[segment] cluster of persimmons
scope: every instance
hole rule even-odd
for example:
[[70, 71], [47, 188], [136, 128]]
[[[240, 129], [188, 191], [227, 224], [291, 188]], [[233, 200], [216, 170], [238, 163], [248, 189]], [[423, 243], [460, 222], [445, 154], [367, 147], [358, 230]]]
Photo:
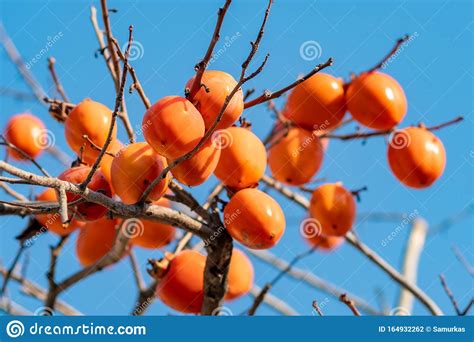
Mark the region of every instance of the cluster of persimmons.
[[[199, 186], [213, 174], [228, 188], [229, 200], [222, 211], [225, 228], [234, 239], [249, 249], [269, 249], [279, 241], [285, 230], [285, 215], [279, 204], [270, 196], [257, 188], [268, 164], [274, 179], [290, 186], [303, 186], [312, 180], [322, 165], [328, 138], [319, 138], [340, 126], [347, 112], [360, 124], [376, 130], [392, 132], [387, 154], [390, 167], [397, 180], [410, 187], [426, 188], [442, 175], [445, 164], [445, 152], [442, 142], [423, 126], [394, 130], [407, 113], [407, 102], [403, 89], [392, 77], [378, 70], [360, 74], [347, 83], [327, 73], [317, 73], [292, 89], [274, 130], [287, 130], [267, 148], [248, 126], [236, 124], [244, 111], [244, 98], [242, 90], [237, 91], [223, 112], [216, 131], [193, 156], [171, 169], [172, 176], [186, 186]], [[142, 125], [144, 142], [124, 144], [117, 139], [115, 128], [108, 149], [87, 188], [118, 199], [126, 204], [136, 204], [147, 188], [171, 162], [193, 150], [216, 120], [227, 97], [238, 82], [226, 72], [208, 70], [203, 73], [202, 85], [196, 93], [186, 97], [168, 96], [157, 101], [144, 114]], [[113, 114], [107, 106], [86, 98], [70, 112], [65, 122], [65, 136], [68, 144], [80, 160], [60, 175], [59, 179], [79, 184], [85, 180], [107, 139]], [[71, 219], [66, 228], [57, 215], [37, 215], [37, 220], [51, 232], [63, 236], [79, 229], [76, 247], [78, 260], [84, 265], [91, 265], [112, 249], [119, 220], [107, 218], [105, 207], [94, 203], [80, 202], [72, 207]], [[185, 250], [176, 254], [166, 253], [161, 263], [157, 294], [164, 303], [181, 312], [196, 313], [202, 309], [205, 256], [196, 251]], [[338, 182], [323, 184], [315, 189], [311, 197], [309, 214], [318, 224], [319, 232], [308, 237], [309, 243], [326, 250], [335, 248], [354, 224], [356, 207], [352, 192]], [[6, 139], [33, 159], [43, 150], [36, 142], [45, 125], [31, 114], [19, 114], [10, 119], [5, 133]], [[226, 299], [237, 298], [249, 292], [253, 281], [253, 266], [242, 250], [234, 249], [231, 260]], [[160, 248], [175, 240], [175, 228], [164, 224], [143, 220], [141, 232], [131, 238], [131, 245], [147, 248]], [[171, 175], [167, 175], [150, 191], [147, 202], [163, 206], [172, 205], [163, 196], [168, 190]], [[37, 201], [58, 202], [55, 189], [47, 189], [36, 197]], [[24, 159], [23, 155], [10, 148], [10, 155], [17, 160]], [[70, 204], [81, 197], [68, 192], [67, 199]], [[186, 85], [191, 89], [194, 77]]]

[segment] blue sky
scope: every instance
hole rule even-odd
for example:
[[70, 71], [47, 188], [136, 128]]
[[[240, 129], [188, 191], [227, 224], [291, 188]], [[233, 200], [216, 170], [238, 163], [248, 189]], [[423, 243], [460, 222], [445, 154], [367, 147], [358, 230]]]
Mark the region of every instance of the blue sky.
[[[264, 72], [245, 86], [260, 91], [279, 89], [332, 55], [335, 64], [327, 71], [347, 80], [350, 72], [360, 72], [379, 62], [397, 39], [408, 32], [415, 37], [384, 70], [403, 86], [409, 102], [408, 113], [402, 126], [423, 122], [428, 126], [447, 121], [462, 114], [466, 119], [463, 123], [437, 132], [447, 151], [447, 166], [442, 178], [427, 190], [411, 190], [398, 183], [387, 167], [385, 138], [376, 138], [366, 141], [331, 141], [322, 169], [317, 176], [332, 181], [343, 181], [348, 188], [368, 187], [357, 207], [360, 213], [376, 212], [419, 213], [433, 228], [444, 219], [472, 207], [474, 154], [472, 86], [473, 82], [472, 3], [467, 1], [277, 1], [274, 5], [255, 65], [269, 52], [270, 58]], [[24, 1], [2, 0], [0, 4], [1, 21], [38, 80], [51, 96], [56, 96], [47, 69], [47, 57], [54, 56], [57, 61], [57, 71], [72, 102], [79, 102], [88, 96], [113, 108], [114, 88], [102, 58], [94, 56], [98, 46], [89, 18], [91, 5], [100, 6], [99, 1]], [[165, 95], [182, 94], [186, 82], [193, 74], [193, 67], [204, 53], [214, 27], [217, 8], [224, 1], [110, 1], [109, 7], [119, 10], [110, 16], [114, 33], [124, 44], [130, 23], [135, 27], [137, 58], [132, 62], [152, 103]], [[461, 306], [465, 306], [473, 295], [471, 277], [456, 259], [450, 247], [456, 245], [472, 263], [473, 257], [473, 219], [471, 215], [439, 232], [430, 234], [421, 258], [418, 283], [447, 313], [452, 314], [453, 309], [439, 282], [438, 275], [444, 273]], [[343, 245], [335, 254], [316, 253], [300, 262], [299, 266], [339, 285], [377, 305], [376, 291], [381, 288], [389, 307], [395, 307], [400, 288], [350, 245]], [[128, 314], [135, 300], [136, 290], [127, 259], [119, 264], [84, 281], [64, 293], [61, 297], [86, 314]], [[266, 2], [247, 0], [231, 4], [217, 48], [225, 49], [209, 68], [227, 71], [238, 78], [240, 66], [259, 27]], [[323, 310], [327, 315], [348, 314], [348, 309], [334, 299], [295, 280], [284, 278], [270, 292], [284, 299], [302, 314], [311, 314], [311, 301], [325, 302]], [[359, 223], [355, 228], [361, 239], [396, 267], [400, 267], [409, 228], [404, 228], [386, 247], [380, 242], [400, 225], [400, 221]], [[287, 228], [285, 235], [273, 252], [288, 260], [308, 248], [299, 234], [299, 224], [306, 213], [274, 193], [286, 212]], [[29, 111], [39, 116], [55, 134], [56, 145], [69, 153], [60, 125], [51, 119], [43, 106], [33, 101], [21, 101], [2, 95], [0, 106], [0, 127], [14, 114]], [[17, 247], [13, 237], [25, 227], [26, 220], [3, 216], [0, 220], [0, 260], [9, 265]], [[48, 245], [54, 243], [55, 237], [43, 236], [30, 251], [29, 277], [44, 286], [49, 254]], [[3, 49], [0, 53], [1, 68], [0, 87], [29, 91]], [[264, 105], [245, 111], [245, 117], [253, 123], [254, 131], [262, 138], [270, 128], [273, 118]], [[58, 267], [61, 278], [80, 268], [74, 257], [74, 236], [66, 247]], [[136, 94], [127, 94], [126, 98], [132, 125], [138, 129], [145, 109]], [[277, 273], [255, 259], [256, 283], [262, 286]], [[301, 57], [300, 48], [307, 41], [317, 41], [319, 58], [309, 60]], [[18, 293], [16, 286], [11, 286], [11, 293], [15, 300], [33, 311], [42, 304]], [[59, 174], [63, 167], [45, 154], [38, 159], [53, 174]], [[251, 304], [251, 299], [245, 298], [227, 305], [236, 315]], [[211, 178], [205, 185], [191, 191], [202, 200], [217, 180]], [[149, 314], [168, 314], [170, 310], [158, 301], [149, 309]], [[144, 269], [147, 257], [160, 257], [159, 252], [136, 250]], [[417, 302], [414, 313], [427, 314], [426, 310]], [[259, 314], [275, 314], [270, 308], [261, 306]], [[28, 194], [39, 190], [24, 187], [19, 189]], [[354, 131], [355, 125], [346, 127], [347, 132]], [[125, 140], [123, 128], [118, 133]], [[281, 107], [283, 98], [275, 102]]]

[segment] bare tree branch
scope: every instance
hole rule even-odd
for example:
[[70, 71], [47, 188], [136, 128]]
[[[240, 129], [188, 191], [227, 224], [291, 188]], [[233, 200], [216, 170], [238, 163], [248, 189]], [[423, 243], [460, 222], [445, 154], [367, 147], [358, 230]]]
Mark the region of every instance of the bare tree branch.
[[[349, 232], [346, 236], [346, 241], [355, 247], [369, 259], [386, 273], [399, 284], [409, 291], [434, 315], [443, 315], [442, 311], [436, 303], [423, 291], [419, 287], [412, 283], [402, 275], [392, 266], [374, 251], [358, 240], [352, 232]], [[309, 201], [305, 198], [294, 193], [288, 188], [282, 185], [270, 177], [264, 176], [262, 179], [266, 184], [274, 188], [282, 194], [291, 199], [302, 207], [307, 210], [309, 207]]]
[[[416, 284], [417, 280], [417, 277], [419, 261], [424, 245], [428, 229], [428, 225], [426, 221], [420, 218], [416, 218], [413, 222], [410, 234], [407, 242], [402, 269], [402, 274], [412, 283]], [[401, 289], [397, 308], [398, 307], [403, 308], [406, 312], [411, 313], [413, 309], [413, 304], [414, 298], [411, 292], [402, 287]]]
[[65, 102], [70, 102], [59, 79], [55, 70], [54, 66], [56, 62], [55, 58], [54, 57], [50, 57], [49, 59], [48, 57], [48, 68], [50, 72], [57, 91]]

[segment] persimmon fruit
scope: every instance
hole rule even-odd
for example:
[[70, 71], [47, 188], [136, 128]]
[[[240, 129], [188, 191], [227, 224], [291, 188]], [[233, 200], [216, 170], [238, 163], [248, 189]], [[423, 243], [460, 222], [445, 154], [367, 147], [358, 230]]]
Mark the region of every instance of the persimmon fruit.
[[321, 230], [320, 233], [326, 236], [344, 236], [351, 228], [355, 220], [356, 210], [356, 205], [352, 193], [343, 187], [341, 183], [326, 183], [315, 189], [311, 197], [309, 210], [311, 217], [315, 219], [319, 222]]
[[245, 253], [238, 249], [234, 248], [232, 252], [228, 275], [228, 288], [225, 297], [226, 300], [232, 300], [243, 296], [249, 293], [253, 285], [254, 273], [253, 266], [250, 260]]
[[145, 139], [157, 153], [169, 159], [175, 159], [191, 151], [199, 142], [203, 138], [205, 129], [203, 120], [199, 112], [192, 103], [183, 97], [175, 96], [168, 96], [161, 99], [149, 108], [144, 115], [142, 123], [142, 127]]
[[[167, 165], [166, 159], [158, 154], [145, 142], [137, 142], [129, 145], [121, 150], [120, 154], [114, 158], [111, 167], [112, 188], [125, 204], [133, 204], [137, 202], [145, 190], [160, 174]], [[152, 201], [160, 199], [168, 189], [169, 176], [168, 175], [156, 185], [151, 192], [147, 200]]]
[[267, 158], [265, 147], [259, 138], [248, 129], [240, 127], [231, 127], [227, 129], [219, 131], [228, 141], [228, 145], [222, 147], [220, 158], [214, 173], [225, 185], [235, 189], [240, 189], [255, 185], [260, 180], [264, 173], [266, 168]]
[[371, 128], [381, 130], [387, 130], [392, 128], [401, 122], [405, 116], [407, 111], [407, 100], [404, 91], [398, 82], [393, 78], [385, 73], [377, 72], [365, 72], [351, 81], [347, 88], [346, 96], [347, 108], [355, 120], [364, 125]]
[[[64, 236], [68, 235], [73, 232], [77, 229], [82, 226], [82, 223], [74, 219], [72, 219], [66, 227], [63, 227], [59, 213], [54, 213], [50, 214], [39, 214], [35, 215], [36, 220], [44, 227], [49, 231], [59, 236]], [[49, 202], [58, 203], [57, 192], [52, 188], [48, 188], [36, 196], [36, 201]]]
[[[75, 213], [77, 220], [84, 221], [93, 221], [98, 219], [105, 215], [108, 209], [102, 206], [102, 205], [90, 202], [83, 202], [85, 203], [80, 203], [75, 206]], [[82, 183], [87, 177], [91, 169], [90, 167], [83, 165], [84, 166], [79, 166], [68, 169], [58, 176], [59, 179], [78, 185]], [[97, 170], [94, 174], [90, 182], [87, 186], [87, 188], [93, 191], [102, 193], [106, 196], [111, 197], [112, 193], [110, 186], [106, 179], [100, 170]], [[77, 194], [67, 192], [67, 198], [68, 204], [81, 198], [80, 195], [75, 195]]]
[[420, 189], [431, 186], [443, 173], [446, 163], [446, 153], [442, 141], [431, 132], [425, 128], [421, 127], [409, 127], [402, 130], [395, 131], [388, 147], [387, 157], [391, 169], [396, 178], [402, 183], [412, 188]]
[[271, 197], [265, 193], [255, 188], [250, 188], [241, 190], [234, 194], [224, 209], [224, 223], [230, 235], [236, 240], [246, 246], [253, 249], [267, 249], [273, 247], [279, 240], [283, 234], [285, 229], [285, 216], [279, 204]]
[[[8, 142], [14, 145], [21, 150], [27, 155], [32, 158], [36, 158], [42, 152], [45, 147], [43, 141], [46, 129], [44, 123], [34, 115], [25, 113], [26, 114], [18, 114], [12, 117], [8, 122], [5, 131], [5, 137]], [[9, 155], [16, 160], [26, 160], [26, 157], [12, 148], [8, 148]]]
[[[206, 130], [210, 128], [217, 118], [224, 104], [226, 98], [231, 92], [237, 84], [237, 81], [229, 74], [225, 72], [216, 70], [206, 70], [203, 74], [201, 83], [205, 86], [199, 88], [199, 89], [194, 95], [192, 100], [194, 105], [198, 109], [202, 116], [204, 121]], [[238, 120], [242, 113], [244, 105], [243, 97], [243, 93], [240, 88], [233, 96], [226, 108], [216, 129], [224, 129], [229, 127]], [[186, 86], [189, 90], [194, 82], [195, 77], [191, 77]]]
[[177, 311], [184, 313], [200, 313], [204, 295], [204, 272], [206, 259], [204, 255], [192, 250], [185, 250], [172, 257], [163, 276], [158, 282], [156, 292], [158, 297], [168, 306]]
[[[92, 165], [98, 157], [100, 152], [98, 149], [91, 146], [91, 142], [97, 147], [102, 148], [107, 139], [112, 119], [112, 112], [109, 108], [102, 104], [89, 99], [85, 99], [75, 107], [69, 114], [64, 124], [66, 141], [72, 150], [87, 164]], [[115, 139], [117, 130], [115, 126], [112, 132], [112, 139], [109, 148]], [[90, 142], [83, 137], [87, 136]]]
[[288, 134], [270, 148], [268, 154], [268, 163], [271, 171], [274, 178], [283, 183], [290, 185], [301, 185], [306, 183], [312, 179], [319, 169], [322, 163], [324, 153], [324, 149], [320, 140], [313, 132], [295, 127], [289, 130]]
[[311, 235], [305, 236], [305, 238], [310, 245], [317, 248], [317, 250], [330, 251], [331, 251], [339, 247], [344, 241], [344, 237], [342, 236], [327, 236], [320, 234], [314, 234], [316, 235]]
[[[137, 234], [134, 234], [130, 240], [132, 244], [141, 247], [149, 249], [153, 249], [160, 248], [167, 245], [172, 241], [173, 241], [176, 233], [176, 229], [172, 226], [164, 224], [159, 222], [147, 220], [139, 220], [137, 231]], [[170, 207], [169, 200], [162, 198], [153, 204]]]
[[84, 267], [89, 266], [100, 260], [102, 258], [111, 250], [114, 244], [116, 235], [118, 221], [113, 219], [104, 218], [94, 221], [88, 222], [80, 229], [76, 243], [76, 254], [79, 261]]
[[212, 138], [207, 141], [203, 144], [195, 155], [174, 167], [171, 171], [172, 175], [180, 182], [189, 186], [196, 186], [201, 184], [209, 178], [216, 169], [222, 151]]
[[319, 130], [337, 127], [341, 122], [345, 114], [346, 110], [343, 80], [325, 73], [318, 73], [296, 86], [290, 93], [283, 112], [284, 116], [293, 122], [298, 126], [310, 130]]

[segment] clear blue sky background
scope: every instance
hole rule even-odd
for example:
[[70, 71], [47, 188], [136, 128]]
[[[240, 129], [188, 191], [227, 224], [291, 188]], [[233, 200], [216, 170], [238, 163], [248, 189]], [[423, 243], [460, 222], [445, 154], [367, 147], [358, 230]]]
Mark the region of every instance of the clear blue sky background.
[[[343, 181], [348, 188], [369, 187], [358, 206], [358, 212], [394, 212], [411, 213], [417, 210], [429, 223], [432, 230], [444, 219], [472, 207], [474, 154], [473, 137], [472, 1], [277, 1], [274, 5], [256, 63], [268, 52], [272, 54], [263, 73], [247, 85], [258, 90], [280, 88], [332, 55], [335, 62], [328, 72], [347, 79], [350, 72], [360, 72], [378, 62], [392, 46], [396, 39], [406, 33], [416, 33], [416, 37], [386, 69], [405, 89], [409, 103], [408, 114], [402, 125], [416, 124], [421, 121], [428, 125], [438, 124], [463, 114], [466, 118], [463, 123], [437, 132], [447, 150], [447, 166], [443, 177], [429, 189], [420, 191], [408, 189], [398, 183], [389, 171], [386, 159], [386, 140], [377, 137], [364, 143], [332, 141], [318, 177], [324, 177], [329, 181]], [[91, 3], [99, 7], [99, 1], [26, 1], [0, 0], [1, 20], [26, 61], [30, 61], [57, 34], [63, 36], [31, 67], [32, 71], [51, 96], [56, 96], [47, 69], [47, 57], [54, 56], [57, 61], [57, 71], [73, 103], [89, 97], [113, 107], [114, 89], [102, 58], [94, 55], [98, 45], [89, 19]], [[224, 1], [110, 1], [109, 6], [118, 10], [111, 18], [114, 33], [124, 44], [129, 24], [134, 24], [136, 41], [144, 48], [133, 64], [150, 99], [154, 101], [166, 95], [181, 94], [195, 64], [205, 52], [215, 23], [217, 7]], [[469, 217], [429, 236], [421, 258], [418, 283], [450, 315], [454, 311], [440, 285], [438, 276], [442, 271], [463, 308], [472, 296], [472, 279], [454, 256], [450, 246], [457, 245], [472, 263], [473, 257], [473, 217]], [[327, 254], [317, 252], [298, 264], [377, 305], [376, 289], [381, 289], [390, 308], [395, 306], [400, 288], [353, 247], [345, 245], [335, 253]], [[86, 314], [128, 314], [135, 300], [136, 290], [127, 259], [119, 264], [93, 276], [60, 296]], [[217, 48], [222, 48], [226, 37], [238, 37], [210, 68], [228, 71], [237, 77], [243, 60], [260, 24], [266, 1], [236, 1], [230, 7]], [[323, 311], [329, 315], [350, 313], [338, 301], [297, 281], [285, 278], [270, 292], [288, 301], [301, 314], [311, 314], [311, 300], [325, 302]], [[395, 266], [399, 267], [409, 229], [405, 228], [384, 248], [380, 242], [401, 223], [397, 221], [381, 223], [367, 222], [358, 224], [355, 228], [361, 239]], [[285, 210], [288, 224], [285, 235], [273, 252], [288, 260], [307, 248], [299, 233], [299, 222], [306, 216], [303, 211], [276, 195]], [[22, 102], [2, 95], [0, 110], [0, 127], [14, 114], [29, 111], [39, 116], [56, 135], [56, 145], [69, 153], [60, 124], [52, 120], [43, 106], [33, 101]], [[3, 263], [10, 263], [17, 247], [13, 237], [25, 227], [27, 220], [3, 216], [0, 220], [0, 257]], [[44, 235], [30, 251], [29, 277], [46, 287], [45, 273], [49, 258], [48, 246], [56, 241], [55, 237]], [[3, 49], [0, 53], [1, 68], [0, 86], [28, 91]], [[263, 105], [245, 112], [244, 116], [253, 123], [255, 132], [262, 138], [270, 128], [273, 118]], [[60, 259], [58, 273], [63, 277], [80, 268], [74, 256], [74, 236]], [[144, 110], [138, 96], [125, 94], [133, 126], [139, 127]], [[322, 49], [320, 58], [308, 62], [300, 56], [299, 47], [308, 40], [317, 41]], [[262, 286], [277, 273], [255, 259], [256, 283]], [[13, 298], [33, 311], [42, 304], [18, 294], [16, 285], [11, 287]], [[59, 163], [44, 155], [38, 160], [55, 175], [63, 170]], [[226, 305], [236, 314], [249, 306], [252, 300], [246, 298]], [[203, 187], [191, 190], [202, 200], [217, 180], [211, 179]], [[136, 250], [145, 270], [146, 257], [160, 257], [160, 252]], [[150, 309], [149, 314], [168, 314], [170, 310], [158, 301]], [[414, 313], [427, 314], [426, 310], [417, 302]], [[275, 314], [271, 309], [261, 306], [260, 314]], [[38, 189], [23, 188], [24, 193], [37, 193]], [[125, 140], [123, 128], [119, 135]], [[347, 131], [356, 129], [352, 124]]]

